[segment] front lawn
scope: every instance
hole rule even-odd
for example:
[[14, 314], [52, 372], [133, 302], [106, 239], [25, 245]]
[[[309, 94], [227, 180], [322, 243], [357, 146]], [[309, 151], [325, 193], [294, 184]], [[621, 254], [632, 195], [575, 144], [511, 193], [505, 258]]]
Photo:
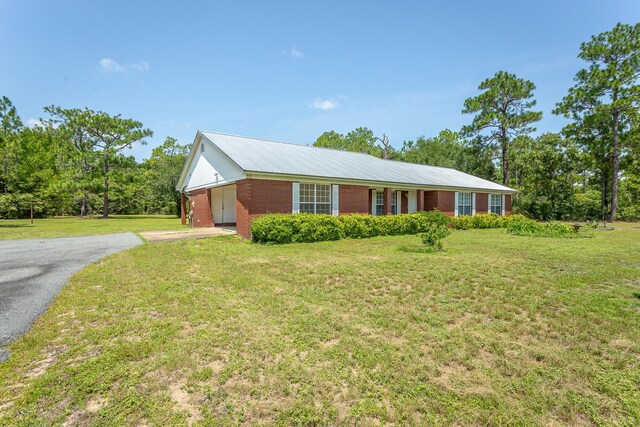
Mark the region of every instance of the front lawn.
[[22, 239], [60, 237], [69, 237], [129, 232], [178, 229], [182, 227], [180, 219], [174, 215], [113, 215], [106, 219], [97, 216], [81, 217], [62, 217], [34, 219], [34, 224], [30, 224], [30, 219], [10, 220], [0, 220], [0, 240], [13, 239]]
[[630, 228], [594, 232], [594, 239], [559, 239], [510, 236], [497, 229], [457, 231], [443, 241], [447, 253], [427, 254], [398, 251], [399, 246], [419, 243], [415, 235], [305, 244], [267, 246], [251, 244], [232, 236], [140, 246], [112, 256], [77, 273], [33, 329], [11, 346], [12, 356], [0, 368], [0, 424], [158, 425], [275, 424], [380, 424], [537, 425], [640, 424], [640, 229]]

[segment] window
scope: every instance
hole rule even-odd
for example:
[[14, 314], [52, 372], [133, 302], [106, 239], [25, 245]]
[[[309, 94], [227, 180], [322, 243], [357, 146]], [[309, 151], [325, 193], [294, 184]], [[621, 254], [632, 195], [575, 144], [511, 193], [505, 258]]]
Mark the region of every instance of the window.
[[472, 215], [472, 193], [458, 193], [458, 215]]
[[391, 213], [393, 214], [397, 214], [396, 209], [396, 201], [397, 197], [396, 192], [391, 192]]
[[490, 194], [489, 197], [490, 197], [489, 206], [489, 212], [494, 213], [498, 215], [502, 215], [502, 195], [498, 194]]
[[383, 191], [377, 191], [376, 194], [376, 210], [375, 215], [378, 216], [384, 215], [384, 195]]
[[312, 184], [304, 184], [300, 183], [300, 212], [306, 213], [327, 214], [331, 214], [331, 200], [330, 185]]

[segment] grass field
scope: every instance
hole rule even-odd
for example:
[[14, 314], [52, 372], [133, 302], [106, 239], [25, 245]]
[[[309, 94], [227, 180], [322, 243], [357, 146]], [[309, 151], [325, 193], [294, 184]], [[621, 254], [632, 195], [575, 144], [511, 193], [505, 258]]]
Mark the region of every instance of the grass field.
[[143, 231], [157, 230], [178, 229], [182, 227], [180, 219], [173, 215], [117, 215], [104, 219], [97, 217], [62, 217], [38, 219], [34, 219], [34, 225], [30, 224], [30, 220], [0, 220], [0, 240], [59, 237], [67, 237]]
[[11, 345], [12, 357], [0, 366], [0, 425], [136, 425], [323, 424], [592, 425], [639, 425], [640, 415], [640, 230], [631, 226], [613, 231], [596, 231], [593, 239], [558, 239], [509, 236], [501, 230], [456, 231], [445, 240], [446, 253], [424, 254], [398, 251], [399, 246], [419, 243], [415, 235], [280, 246], [253, 245], [232, 236], [140, 246], [107, 258], [77, 273], [33, 329]]

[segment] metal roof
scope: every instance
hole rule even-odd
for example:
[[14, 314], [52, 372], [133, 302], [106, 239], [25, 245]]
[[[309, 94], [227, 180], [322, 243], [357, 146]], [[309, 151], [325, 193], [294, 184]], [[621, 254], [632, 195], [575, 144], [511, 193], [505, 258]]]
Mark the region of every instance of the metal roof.
[[506, 192], [516, 192], [511, 188], [453, 169], [381, 159], [367, 154], [274, 141], [200, 130], [200, 134], [223, 152], [242, 169], [247, 172], [317, 177], [429, 186], [482, 189]]

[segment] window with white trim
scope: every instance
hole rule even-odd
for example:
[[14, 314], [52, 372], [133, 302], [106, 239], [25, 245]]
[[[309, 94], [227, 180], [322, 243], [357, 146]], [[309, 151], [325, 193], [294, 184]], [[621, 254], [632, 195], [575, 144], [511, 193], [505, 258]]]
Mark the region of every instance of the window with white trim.
[[300, 183], [300, 213], [331, 214], [331, 198], [330, 185], [320, 184], [310, 184]]
[[458, 215], [472, 215], [472, 193], [464, 193], [460, 192], [458, 195]]
[[384, 215], [384, 195], [383, 191], [377, 191], [376, 194], [376, 205], [375, 203], [376, 210], [375, 214], [376, 216], [380, 216]]
[[397, 212], [396, 213], [396, 208], [397, 200], [396, 202], [397, 197], [397, 193], [394, 191], [392, 192], [391, 193], [391, 213], [395, 215]]
[[502, 215], [502, 195], [498, 194], [490, 194], [489, 197], [490, 198], [489, 203], [489, 211], [490, 213], [494, 213], [498, 215]]

